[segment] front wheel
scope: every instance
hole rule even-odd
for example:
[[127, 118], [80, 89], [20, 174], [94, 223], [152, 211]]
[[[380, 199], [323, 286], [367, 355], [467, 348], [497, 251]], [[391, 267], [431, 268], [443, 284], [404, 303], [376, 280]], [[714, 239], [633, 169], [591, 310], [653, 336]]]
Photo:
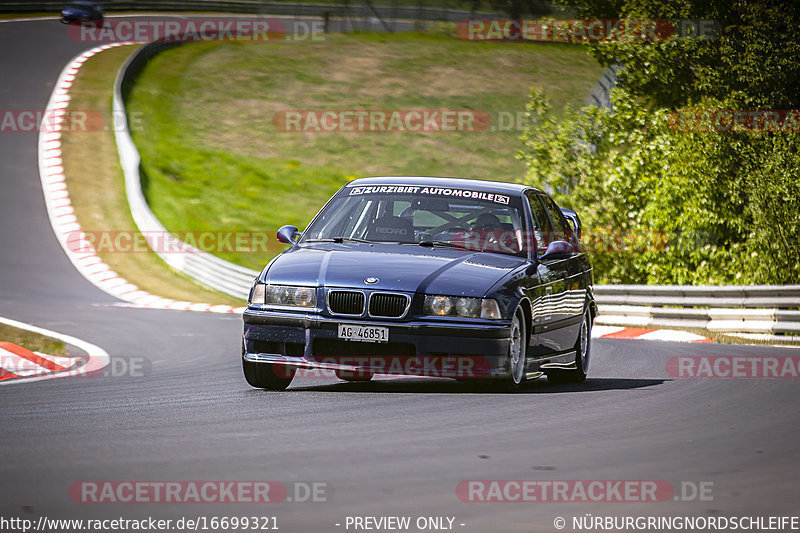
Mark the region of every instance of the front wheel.
[[295, 367], [265, 363], [253, 362], [242, 359], [243, 369], [244, 375], [246, 380], [252, 387], [275, 391], [284, 391], [290, 384], [296, 371]]
[[528, 341], [525, 317], [521, 307], [517, 307], [512, 322], [510, 331], [508, 355], [508, 375], [504, 378], [493, 383], [502, 391], [513, 392], [517, 391], [526, 380], [527, 368], [527, 349]]

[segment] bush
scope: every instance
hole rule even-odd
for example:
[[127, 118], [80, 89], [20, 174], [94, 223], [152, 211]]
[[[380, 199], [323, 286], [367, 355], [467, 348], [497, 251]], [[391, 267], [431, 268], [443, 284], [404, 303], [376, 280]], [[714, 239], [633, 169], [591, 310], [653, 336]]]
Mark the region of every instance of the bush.
[[[607, 65], [619, 59], [626, 68], [612, 97], [614, 112], [589, 107], [564, 113], [556, 122], [540, 89], [533, 89], [528, 109], [531, 120], [520, 157], [528, 163], [527, 181], [552, 193], [560, 204], [577, 210], [585, 222], [587, 247], [593, 254], [597, 281], [613, 283], [702, 284], [800, 283], [800, 128], [788, 131], [716, 131], [712, 128], [681, 128], [674, 113], [728, 110], [783, 110], [800, 108], [800, 38], [788, 28], [800, 24], [800, 7], [716, 0], [699, 7], [675, 0], [657, 6], [632, 0], [621, 4], [616, 16], [710, 18], [720, 23], [720, 36], [709, 40], [673, 38], [659, 43], [621, 42], [592, 44], [594, 55]], [[569, 2], [582, 5], [584, 16], [593, 16], [591, 2]]]

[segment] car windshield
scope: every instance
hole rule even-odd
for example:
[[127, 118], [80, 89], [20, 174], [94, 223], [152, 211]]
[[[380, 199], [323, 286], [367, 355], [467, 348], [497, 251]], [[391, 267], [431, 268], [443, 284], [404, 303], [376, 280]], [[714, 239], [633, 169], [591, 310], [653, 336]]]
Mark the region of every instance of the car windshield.
[[399, 185], [359, 186], [347, 187], [333, 198], [305, 231], [301, 243], [324, 241], [384, 242], [411, 245], [452, 247], [461, 249], [519, 255], [523, 253], [524, 218], [519, 197], [459, 187], [428, 187], [397, 184]]

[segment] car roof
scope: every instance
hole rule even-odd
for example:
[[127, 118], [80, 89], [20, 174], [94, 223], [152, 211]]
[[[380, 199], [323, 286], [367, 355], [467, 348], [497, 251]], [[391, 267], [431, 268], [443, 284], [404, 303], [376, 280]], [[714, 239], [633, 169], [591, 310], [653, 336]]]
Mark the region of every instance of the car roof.
[[489, 192], [494, 192], [512, 195], [520, 195], [526, 190], [533, 188], [524, 184], [495, 181], [479, 180], [464, 178], [405, 176], [383, 176], [376, 177], [359, 178], [347, 184], [346, 187], [377, 185], [406, 185], [436, 187], [446, 187], [450, 188], [457, 187]]

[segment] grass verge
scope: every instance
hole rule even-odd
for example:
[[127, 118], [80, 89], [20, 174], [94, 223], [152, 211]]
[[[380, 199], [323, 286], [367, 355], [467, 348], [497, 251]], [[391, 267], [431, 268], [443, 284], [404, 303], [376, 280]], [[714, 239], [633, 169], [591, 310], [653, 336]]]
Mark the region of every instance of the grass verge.
[[688, 330], [688, 331], [702, 335], [708, 338], [714, 343], [727, 344], [747, 344], [771, 346], [784, 346], [788, 347], [795, 346], [800, 346], [800, 342], [788, 339], [784, 340], [780, 339], [763, 339], [743, 337], [719, 332], [703, 330]]
[[66, 345], [61, 341], [29, 331], [23, 329], [19, 329], [5, 324], [0, 324], [0, 341], [10, 342], [17, 345], [32, 351], [52, 355], [67, 355], [67, 350]]
[[[525, 164], [515, 158], [526, 121], [521, 117], [532, 85], [541, 86], [552, 99], [554, 109], [583, 104], [602, 71], [582, 47], [537, 43], [468, 42], [446, 36], [411, 33], [328, 35], [324, 41], [238, 42], [192, 43], [160, 53], [146, 67], [129, 97], [129, 113], [139, 121], [133, 137], [142, 155], [148, 201], [161, 222], [172, 231], [264, 231], [272, 237], [276, 229], [287, 222], [302, 228], [333, 193], [352, 178], [368, 175], [439, 175], [517, 181], [525, 174]], [[486, 132], [284, 132], [273, 121], [279, 112], [289, 110], [412, 110], [472, 110], [488, 114], [493, 124]], [[261, 268], [265, 258], [256, 254], [228, 252], [216, 255], [251, 268]]]
[[60, 12], [51, 12], [35, 11], [25, 12], [19, 11], [21, 12], [0, 12], [0, 19], [7, 19], [28, 18], [51, 17], [60, 17]]
[[[96, 111], [105, 119], [97, 131], [84, 131], [80, 128], [66, 128], [62, 135], [62, 150], [65, 173], [70, 194], [77, 218], [83, 230], [110, 232], [118, 231], [133, 232], [136, 227], [129, 210], [124, 185], [124, 180], [117, 153], [111, 120], [112, 90], [116, 74], [123, 61], [135, 50], [131, 45], [105, 51], [90, 58], [81, 68], [70, 91], [71, 97], [67, 116], [81, 112]], [[188, 277], [172, 269], [154, 253], [101, 253], [101, 259], [120, 275], [148, 292], [173, 299], [218, 304], [241, 305], [242, 301], [202, 286]]]

